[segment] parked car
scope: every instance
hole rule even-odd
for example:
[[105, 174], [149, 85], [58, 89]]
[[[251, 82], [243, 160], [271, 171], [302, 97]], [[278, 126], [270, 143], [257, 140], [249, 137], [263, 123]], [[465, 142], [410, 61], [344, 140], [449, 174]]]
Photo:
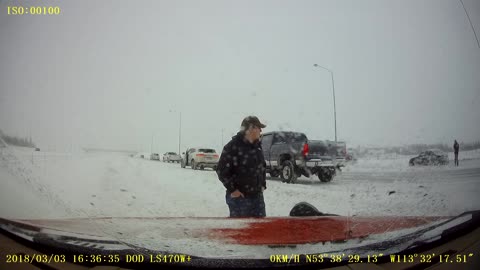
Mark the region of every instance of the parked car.
[[151, 153], [150, 158], [150, 160], [160, 160], [159, 154], [157, 153]]
[[273, 177], [281, 176], [283, 182], [294, 183], [298, 177], [302, 175], [309, 177], [316, 174], [321, 182], [330, 182], [336, 174], [336, 170], [340, 168], [341, 163], [334, 160], [332, 152], [336, 152], [337, 148], [326, 141], [318, 140], [309, 140], [305, 134], [297, 132], [285, 131], [271, 132], [262, 134], [261, 142], [266, 164], [266, 171]]
[[182, 159], [182, 157], [176, 153], [174, 152], [167, 152], [163, 154], [163, 159], [162, 157], [163, 162], [176, 162], [180, 163]]
[[40, 151], [40, 148], [35, 148], [35, 151]]
[[410, 159], [409, 161], [409, 165], [411, 166], [424, 165], [422, 166], [437, 165], [447, 165], [449, 162], [448, 155], [444, 152], [440, 150], [436, 149], [430, 149], [419, 154], [421, 155], [418, 156]]
[[208, 148], [204, 148], [200, 147], [198, 148], [189, 148], [183, 155], [181, 162], [181, 167], [184, 168], [187, 166], [191, 166], [191, 168], [195, 170], [199, 168], [202, 170], [207, 167], [211, 168], [214, 170], [216, 170], [219, 159], [219, 156], [214, 149]]

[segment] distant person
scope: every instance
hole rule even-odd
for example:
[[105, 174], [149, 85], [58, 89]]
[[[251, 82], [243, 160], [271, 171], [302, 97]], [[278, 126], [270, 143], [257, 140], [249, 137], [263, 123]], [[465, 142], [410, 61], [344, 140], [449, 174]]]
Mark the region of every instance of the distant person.
[[267, 126], [262, 124], [256, 116], [248, 116], [242, 121], [240, 130], [224, 147], [220, 157], [216, 171], [219, 179], [223, 184], [226, 189], [226, 202], [229, 208], [230, 213], [230, 217], [265, 217], [266, 215], [263, 193], [266, 188], [266, 165], [260, 141], [261, 131]]
[[459, 145], [457, 141], [455, 139], [454, 144], [454, 146], [453, 144], [455, 159], [454, 158], [455, 163], [455, 166], [459, 166], [458, 156], [459, 150]]

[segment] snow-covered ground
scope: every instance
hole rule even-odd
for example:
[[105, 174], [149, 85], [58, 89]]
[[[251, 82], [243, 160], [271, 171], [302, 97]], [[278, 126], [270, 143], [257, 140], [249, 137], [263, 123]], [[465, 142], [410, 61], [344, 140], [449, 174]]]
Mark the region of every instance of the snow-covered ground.
[[[208, 217], [228, 217], [228, 210], [225, 200], [225, 190], [212, 170], [197, 171], [181, 168], [179, 164], [173, 164], [132, 157], [125, 154], [36, 152], [29, 148], [8, 147], [0, 149], [0, 218], [51, 218], [117, 216]], [[294, 205], [301, 201], [310, 202], [322, 211], [344, 215], [456, 215], [462, 212], [480, 208], [478, 196], [480, 192], [480, 155], [478, 151], [460, 153], [460, 167], [408, 168], [408, 157], [385, 157], [364, 159], [349, 165], [331, 183], [321, 183], [316, 177], [299, 179], [297, 184], [286, 184], [277, 179], [268, 179], [265, 194], [267, 216], [286, 216]]]

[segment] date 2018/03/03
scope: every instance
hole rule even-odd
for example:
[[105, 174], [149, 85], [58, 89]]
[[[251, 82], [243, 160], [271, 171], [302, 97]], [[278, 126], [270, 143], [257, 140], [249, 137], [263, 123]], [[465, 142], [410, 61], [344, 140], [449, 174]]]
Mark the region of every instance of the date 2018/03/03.
[[6, 263], [63, 263], [67, 262], [78, 263], [117, 263], [121, 262], [130, 263], [182, 263], [191, 261], [191, 257], [183, 254], [151, 254], [147, 255], [141, 254], [122, 255], [116, 254], [103, 255], [87, 254], [77, 254], [69, 256], [54, 254], [49, 255], [41, 254], [7, 254], [5, 258]]

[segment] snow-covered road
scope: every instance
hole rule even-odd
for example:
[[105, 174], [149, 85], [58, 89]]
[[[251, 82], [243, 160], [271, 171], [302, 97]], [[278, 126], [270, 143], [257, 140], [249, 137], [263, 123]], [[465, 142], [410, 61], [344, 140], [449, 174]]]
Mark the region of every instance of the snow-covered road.
[[[224, 200], [225, 192], [214, 171], [209, 170], [197, 171], [182, 169], [180, 165], [129, 157], [121, 154], [50, 153], [34, 152], [30, 149], [9, 147], [0, 149], [0, 218], [51, 218], [117, 216], [209, 217], [223, 217], [229, 214]], [[456, 215], [467, 210], [480, 209], [480, 159], [461, 160], [460, 167], [448, 166], [444, 167], [410, 168], [404, 158], [361, 160], [347, 167], [331, 183], [322, 183], [316, 177], [299, 179], [296, 184], [284, 184], [277, 178], [269, 178], [265, 195], [267, 216], [287, 216], [293, 205], [300, 201], [308, 201], [323, 211], [343, 215]]]

